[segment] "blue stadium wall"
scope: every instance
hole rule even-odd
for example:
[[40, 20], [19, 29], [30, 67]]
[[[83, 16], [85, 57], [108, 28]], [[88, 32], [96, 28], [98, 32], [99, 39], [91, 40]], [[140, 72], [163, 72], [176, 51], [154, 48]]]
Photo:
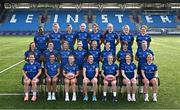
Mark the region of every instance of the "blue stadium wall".
[[[143, 11], [140, 11], [140, 12], [136, 14], [141, 18], [139, 23], [136, 23], [132, 18], [132, 16], [135, 16], [133, 12], [129, 10], [124, 11], [120, 10], [103, 10], [102, 12], [98, 10], [91, 10], [91, 15], [95, 17], [95, 20], [91, 23], [96, 23], [98, 24], [101, 31], [105, 31], [108, 23], [112, 23], [114, 26], [114, 30], [117, 31], [121, 31], [123, 26], [127, 24], [128, 25], [130, 26], [132, 32], [136, 32], [138, 29], [137, 24], [144, 25], [146, 25], [151, 28], [175, 28], [180, 24], [176, 19], [176, 13], [174, 12], [170, 14], [168, 13], [164, 13], [161, 15], [155, 15], [151, 14], [145, 15]], [[28, 9], [19, 10], [15, 9], [17, 10], [6, 10], [6, 18], [0, 25], [0, 34], [5, 34], [3, 33], [10, 34], [31, 34], [35, 32], [38, 29], [39, 25], [40, 17], [46, 12], [43, 10], [26, 10]], [[83, 10], [79, 11], [75, 10], [61, 9], [63, 10], [48, 10], [47, 13], [48, 19], [44, 26], [44, 27], [47, 32], [52, 30], [52, 24], [57, 21], [60, 25], [61, 31], [65, 31], [66, 25], [70, 23], [73, 27], [73, 31], [79, 31], [79, 27], [81, 23], [85, 23], [88, 24], [88, 23], [84, 17], [89, 15], [89, 10]]]

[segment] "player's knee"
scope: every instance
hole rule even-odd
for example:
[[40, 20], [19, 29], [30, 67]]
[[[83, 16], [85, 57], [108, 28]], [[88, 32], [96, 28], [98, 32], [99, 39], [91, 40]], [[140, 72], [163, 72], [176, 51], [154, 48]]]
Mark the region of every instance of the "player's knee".
[[47, 83], [51, 83], [51, 79], [50, 78], [46, 78]]
[[72, 79], [71, 82], [72, 86], [73, 85], [76, 83], [76, 79]]
[[155, 79], [152, 80], [152, 85], [155, 86], [157, 86], [158, 85], [158, 81]]
[[112, 86], [116, 86], [116, 81], [112, 81], [111, 84]]
[[97, 78], [95, 78], [92, 80], [93, 84], [97, 84]]
[[108, 86], [108, 82], [106, 81], [104, 81], [104, 86]]
[[35, 81], [34, 79], [32, 82], [32, 85], [36, 85], [37, 83], [36, 79]]
[[145, 81], [144, 82], [145, 85], [149, 85], [149, 80], [147, 80]]
[[126, 81], [126, 85], [129, 86], [131, 85], [131, 82], [130, 81]]
[[30, 81], [28, 80], [24, 80], [24, 84], [27, 85], [31, 84], [30, 83]]
[[65, 84], [69, 84], [71, 82], [67, 79], [64, 80]]
[[132, 85], [136, 85], [137, 81], [136, 83], [136, 80], [133, 80], [131, 81]]
[[83, 79], [83, 84], [87, 84], [88, 82], [88, 80], [87, 79]]
[[52, 80], [53, 84], [56, 84], [58, 80], [57, 78]]

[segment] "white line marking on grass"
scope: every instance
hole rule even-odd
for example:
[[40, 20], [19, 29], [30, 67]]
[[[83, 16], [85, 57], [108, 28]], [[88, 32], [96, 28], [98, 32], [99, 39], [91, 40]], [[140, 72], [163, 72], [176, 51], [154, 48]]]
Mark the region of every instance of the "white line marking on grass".
[[0, 93], [0, 96], [20, 96], [24, 95], [24, 93]]
[[7, 68], [1, 71], [0, 70], [0, 74], [16, 66], [25, 61], [23, 60], [19, 62], [18, 62]]

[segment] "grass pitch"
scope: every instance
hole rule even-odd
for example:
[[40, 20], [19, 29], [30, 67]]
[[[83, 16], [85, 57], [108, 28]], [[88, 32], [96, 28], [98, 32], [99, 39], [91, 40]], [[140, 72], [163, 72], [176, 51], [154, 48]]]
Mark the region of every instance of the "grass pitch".
[[[82, 101], [82, 98], [79, 98], [77, 102], [64, 102], [64, 98], [61, 96], [57, 98], [57, 101], [49, 101], [51, 102], [46, 101], [46, 98], [42, 93], [37, 101], [38, 102], [23, 102], [23, 96], [0, 96], [0, 108], [13, 109], [43, 109], [41, 108], [50, 109], [60, 108], [65, 109], [120, 109], [118, 108], [128, 109], [180, 109], [180, 80], [179, 82], [180, 76], [180, 37], [176, 36], [152, 36], [151, 48], [155, 54], [155, 62], [158, 66], [161, 83], [159, 90], [158, 103], [150, 102], [143, 102], [143, 94], [138, 94], [136, 102], [127, 102], [126, 97], [119, 94], [118, 103], [113, 103], [112, 101], [102, 102], [101, 103], [100, 99], [95, 103], [90, 101], [86, 103]], [[0, 36], [0, 71], [11, 66], [16, 63], [24, 59], [24, 53], [28, 48], [29, 43], [34, 40], [32, 36]], [[23, 86], [21, 85], [22, 69], [24, 62], [0, 74], [0, 94], [5, 93], [23, 93]], [[136, 43], [134, 43], [133, 48], [135, 53], [136, 47]]]

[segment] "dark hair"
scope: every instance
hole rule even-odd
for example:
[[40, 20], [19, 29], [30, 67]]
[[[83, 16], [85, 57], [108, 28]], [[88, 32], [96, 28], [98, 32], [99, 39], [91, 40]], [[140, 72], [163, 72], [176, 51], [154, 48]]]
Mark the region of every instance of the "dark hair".
[[47, 45], [48, 47], [49, 43], [51, 43], [55, 44], [51, 41], [49, 41]]
[[106, 30], [103, 35], [104, 36], [109, 33], [107, 29]]
[[[67, 24], [66, 28], [70, 26], [72, 30], [72, 25], [71, 24]], [[67, 28], [66, 31], [67, 32], [68, 32]]]
[[31, 45], [36, 42], [31, 42], [29, 45], [29, 51], [31, 51]]
[[35, 57], [35, 56], [34, 52], [30, 52], [28, 57], [32, 55]]
[[54, 55], [52, 56], [57, 56], [52, 52], [51, 51], [50, 56]]
[[132, 59], [132, 55], [130, 53], [126, 53], [126, 56], [130, 56]]
[[128, 42], [127, 41], [123, 41], [122, 44], [124, 45], [128, 45]]
[[89, 56], [93, 56], [94, 57], [92, 54], [88, 54], [87, 57], [88, 59]]
[[99, 27], [97, 23], [94, 23], [93, 26]]

